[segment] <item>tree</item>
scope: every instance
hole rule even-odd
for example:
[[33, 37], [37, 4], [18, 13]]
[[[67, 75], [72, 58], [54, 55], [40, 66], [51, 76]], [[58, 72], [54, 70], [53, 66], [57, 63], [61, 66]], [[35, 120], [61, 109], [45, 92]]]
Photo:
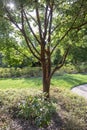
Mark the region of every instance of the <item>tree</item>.
[[76, 47], [71, 50], [71, 62], [75, 65], [79, 64], [80, 63], [81, 64], [83, 62], [87, 62], [87, 47], [80, 47], [78, 46]]
[[67, 61], [69, 58], [69, 60], [72, 64], [77, 65], [78, 63], [78, 65], [82, 63], [82, 62], [86, 62], [87, 60], [87, 54], [86, 56], [87, 50], [87, 28], [85, 27], [86, 28], [82, 28], [81, 31], [80, 29], [76, 35], [75, 33], [76, 37], [74, 41], [72, 41], [73, 45], [73, 46], [70, 51], [68, 57]]
[[[10, 66], [8, 67], [13, 67], [18, 68], [16, 67], [21, 67], [21, 68], [25, 66], [32, 66], [33, 63], [31, 62], [34, 62], [34, 58], [32, 58], [32, 55], [27, 51], [25, 47], [20, 44], [22, 44], [22, 40], [21, 42], [17, 42], [16, 39], [12, 38], [14, 37], [9, 37], [8, 35], [8, 38], [4, 37], [2, 38], [4, 39], [0, 40], [0, 52], [2, 56], [1, 58], [2, 60], [2, 64], [1, 66], [5, 67], [3, 66], [7, 67]], [[21, 45], [18, 45], [19, 44]]]
[[9, 21], [6, 21], [6, 20], [2, 18], [1, 20], [0, 18], [0, 58], [1, 62], [0, 65], [3, 67], [9, 67], [7, 66], [18, 68], [16, 67], [32, 66], [32, 65], [34, 61], [34, 57], [33, 59], [32, 56], [26, 48], [25, 45], [26, 47], [26, 45], [19, 35], [16, 33], [18, 33], [17, 30], [14, 30], [14, 27], [10, 26], [10, 25]]
[[[19, 33], [26, 42], [26, 45], [29, 50], [36, 59], [41, 63], [43, 75], [43, 92], [47, 92], [47, 97], [49, 97], [50, 83], [52, 77], [56, 70], [60, 69], [64, 64], [69, 51], [71, 45], [73, 44], [71, 42], [67, 41], [68, 37], [72, 35], [73, 39], [76, 37], [72, 34], [78, 33], [78, 29], [79, 30], [84, 26], [86, 26], [87, 22], [87, 1], [85, 0], [37, 0], [24, 0], [26, 1], [21, 0], [17, 0], [11, 1], [11, 3], [7, 0], [3, 0], [2, 3], [2, 7], [1, 16], [3, 11], [3, 17], [11, 22], [19, 31]], [[54, 53], [58, 47], [63, 45], [64, 47], [64, 51], [61, 57], [60, 59], [59, 57], [58, 63], [53, 70], [52, 68], [51, 70], [52, 65], [51, 58]], [[14, 5], [12, 3], [13, 1]]]

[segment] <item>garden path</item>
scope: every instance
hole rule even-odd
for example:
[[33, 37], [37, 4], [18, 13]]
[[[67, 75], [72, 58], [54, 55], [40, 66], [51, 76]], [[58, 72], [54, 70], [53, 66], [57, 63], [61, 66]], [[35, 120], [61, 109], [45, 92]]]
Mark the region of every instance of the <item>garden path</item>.
[[71, 91], [78, 94], [79, 95], [80, 95], [86, 98], [87, 100], [87, 84], [83, 84], [85, 85], [80, 85], [76, 87], [74, 87]]

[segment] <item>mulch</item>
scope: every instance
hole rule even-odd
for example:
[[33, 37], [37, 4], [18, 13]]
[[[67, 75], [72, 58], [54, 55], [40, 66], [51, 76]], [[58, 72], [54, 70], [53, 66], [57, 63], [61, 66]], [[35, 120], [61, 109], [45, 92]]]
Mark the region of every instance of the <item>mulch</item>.
[[62, 121], [60, 117], [56, 114], [53, 115], [53, 118], [49, 126], [43, 127], [45, 128], [40, 128], [38, 127], [33, 123], [30, 122], [32, 121], [17, 118], [12, 118], [10, 115], [6, 114], [8, 115], [4, 114], [2, 115], [0, 115], [0, 130], [62, 130], [63, 121]]

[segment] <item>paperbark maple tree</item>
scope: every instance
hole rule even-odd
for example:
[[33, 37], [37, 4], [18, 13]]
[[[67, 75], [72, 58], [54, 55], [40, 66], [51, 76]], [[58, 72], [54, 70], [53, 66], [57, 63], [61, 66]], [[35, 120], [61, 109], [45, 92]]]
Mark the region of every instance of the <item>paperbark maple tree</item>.
[[3, 17], [8, 20], [13, 24], [15, 25], [15, 26], [21, 33], [25, 40], [27, 45], [27, 47], [34, 57], [39, 61], [40, 61], [42, 68], [43, 88], [43, 92], [45, 92], [47, 93], [47, 97], [49, 97], [50, 84], [51, 80], [52, 77], [56, 70], [60, 69], [64, 64], [69, 51], [71, 45], [69, 44], [67, 44], [64, 54], [63, 54], [61, 59], [58, 61], [58, 65], [53, 68], [55, 69], [52, 69], [51, 58], [56, 49], [67, 36], [68, 38], [68, 34], [73, 30], [75, 30], [77, 31], [87, 24], [87, 11], [86, 7], [87, 3], [85, 0], [78, 0], [74, 1], [74, 0], [69, 1], [63, 0], [57, 1], [59, 0], [28, 0], [24, 1], [22, 0], [16, 1], [17, 0], [13, 1], [15, 5], [15, 9], [10, 8], [10, 4], [5, 1], [2, 1], [3, 5], [4, 13]]

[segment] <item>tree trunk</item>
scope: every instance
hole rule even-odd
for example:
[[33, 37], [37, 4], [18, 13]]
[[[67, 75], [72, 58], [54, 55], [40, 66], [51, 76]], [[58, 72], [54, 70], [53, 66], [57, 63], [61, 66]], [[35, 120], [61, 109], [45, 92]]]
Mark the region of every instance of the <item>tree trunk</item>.
[[49, 95], [50, 87], [50, 78], [51, 66], [50, 59], [49, 57], [46, 61], [45, 57], [42, 63], [42, 67], [43, 77], [43, 92], [46, 93], [46, 97], [49, 98], [50, 94]]
[[[49, 94], [49, 91], [50, 91], [50, 73], [51, 73], [51, 60], [50, 60], [50, 51], [49, 51], [49, 48], [47, 49], [47, 52], [46, 52], [44, 44], [42, 45], [42, 47], [41, 47], [41, 64], [42, 64], [42, 73], [43, 75], [42, 76], [43, 77], [43, 93], [46, 93], [46, 98], [49, 98], [50, 94]], [[47, 53], [47, 52], [49, 52]]]
[[43, 93], [46, 93], [46, 98], [49, 98], [50, 96], [50, 80], [47, 78], [43, 76]]

